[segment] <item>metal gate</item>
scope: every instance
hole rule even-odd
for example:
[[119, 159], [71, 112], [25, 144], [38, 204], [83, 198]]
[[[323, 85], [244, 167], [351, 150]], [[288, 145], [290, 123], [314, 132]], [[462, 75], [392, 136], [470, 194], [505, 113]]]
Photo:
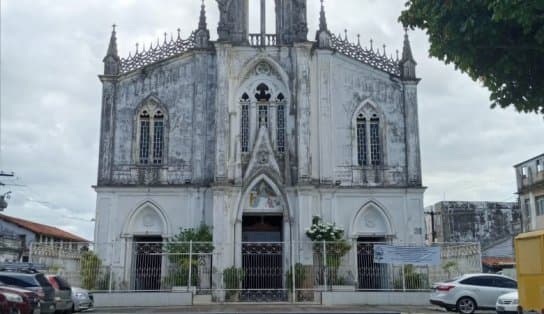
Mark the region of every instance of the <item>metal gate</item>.
[[162, 255], [162, 243], [152, 242], [136, 242], [134, 245], [132, 267], [133, 271], [132, 272], [133, 279], [132, 281], [134, 290], [160, 290], [161, 285]]
[[357, 257], [358, 279], [358, 289], [367, 290], [375, 290], [388, 289], [387, 264], [374, 263], [374, 245], [377, 243], [361, 242], [357, 242]]
[[262, 302], [287, 301], [287, 291], [284, 287], [283, 282], [283, 243], [242, 243], [242, 268], [244, 272], [244, 277], [240, 297], [240, 301], [245, 302]]

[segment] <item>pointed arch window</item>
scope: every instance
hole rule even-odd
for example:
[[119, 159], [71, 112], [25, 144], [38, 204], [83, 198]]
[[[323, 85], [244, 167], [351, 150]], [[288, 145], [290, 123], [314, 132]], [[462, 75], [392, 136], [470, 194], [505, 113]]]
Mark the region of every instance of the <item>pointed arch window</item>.
[[366, 119], [363, 114], [359, 114], [357, 118], [357, 156], [358, 164], [362, 166], [367, 164], [367, 146], [366, 144], [367, 140], [366, 123]]
[[285, 152], [285, 106], [284, 102], [285, 98], [281, 92], [277, 97], [277, 104], [278, 102], [277, 108], [276, 115], [277, 113], [276, 122], [277, 123], [276, 130], [276, 136], [277, 148], [278, 152]]
[[138, 116], [138, 134], [137, 138], [138, 142], [138, 161], [140, 165], [147, 165], [151, 164], [156, 165], [160, 165], [164, 163], [165, 135], [165, 114], [156, 104], [150, 103], [141, 110]]
[[142, 164], [148, 164], [149, 160], [149, 145], [150, 123], [150, 117], [148, 112], [145, 109], [140, 115], [140, 132], [139, 137], [140, 135], [139, 152], [139, 162]]
[[266, 76], [261, 79], [248, 81], [240, 92], [239, 123], [239, 134], [240, 152], [244, 154], [246, 159], [256, 141], [261, 128], [265, 127], [271, 144], [274, 150], [279, 153], [285, 152], [287, 144], [287, 119], [288, 97], [286, 97], [286, 89], [270, 75], [270, 69], [268, 65], [264, 64], [260, 64], [257, 70], [257, 75], [262, 76]]
[[153, 149], [153, 164], [162, 164], [163, 158], [164, 136], [164, 116], [161, 111], [157, 111], [157, 112], [154, 116], [154, 120], [153, 122], [154, 126]]
[[370, 120], [370, 146], [371, 164], [374, 166], [380, 165], [381, 158], [380, 149], [379, 122], [379, 118], [375, 115], [373, 115]]
[[247, 93], [243, 93], [241, 100], [241, 131], [240, 129], [241, 137], [241, 148], [242, 152], [249, 152], [249, 105], [250, 101]]
[[356, 134], [357, 164], [360, 166], [378, 166], [382, 164], [382, 145], [380, 127], [380, 120], [377, 114], [373, 113], [358, 113], [356, 120]]

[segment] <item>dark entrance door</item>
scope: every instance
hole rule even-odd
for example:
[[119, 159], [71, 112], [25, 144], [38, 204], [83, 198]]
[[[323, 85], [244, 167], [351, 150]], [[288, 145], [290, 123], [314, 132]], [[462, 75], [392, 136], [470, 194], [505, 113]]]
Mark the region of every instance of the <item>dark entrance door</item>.
[[159, 290], [161, 282], [162, 250], [162, 236], [152, 236], [136, 237], [133, 238], [134, 244], [134, 258], [133, 262], [134, 290]]
[[287, 300], [287, 295], [283, 288], [283, 255], [282, 230], [283, 216], [259, 215], [244, 215], [242, 225], [242, 265], [245, 275], [243, 283], [243, 290], [241, 294], [241, 301], [249, 301], [253, 302], [258, 301], [282, 301]]
[[358, 289], [366, 289], [370, 290], [383, 289], [387, 288], [387, 269], [385, 264], [374, 263], [374, 245], [377, 244], [383, 243], [387, 240], [385, 238], [367, 237], [359, 237], [357, 243], [357, 252], [358, 274]]

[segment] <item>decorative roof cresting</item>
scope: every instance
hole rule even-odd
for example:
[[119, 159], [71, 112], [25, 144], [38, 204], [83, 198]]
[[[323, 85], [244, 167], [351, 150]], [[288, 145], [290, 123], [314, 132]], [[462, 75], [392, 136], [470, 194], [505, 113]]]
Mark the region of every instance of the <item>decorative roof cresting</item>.
[[178, 29], [177, 37], [174, 41], [172, 34], [169, 40], [167, 38], [167, 33], [164, 34], [164, 39], [162, 45], [158, 39], [154, 48], [152, 43], [146, 51], [145, 45], [140, 52], [139, 45], [136, 43], [136, 51], [134, 55], [129, 54], [129, 57], [121, 59], [121, 74], [127, 73], [158, 61], [164, 60], [171, 57], [182, 54], [194, 48], [195, 48], [195, 33], [193, 32], [188, 39], [181, 39], [180, 29]]
[[340, 35], [336, 36], [331, 33], [331, 48], [347, 56], [355, 59], [361, 62], [386, 72], [399, 77], [401, 74], [398, 53], [396, 59], [392, 56], [387, 57], [384, 44], [382, 53], [378, 49], [374, 49], [372, 45], [372, 40], [369, 42], [371, 43], [370, 48], [362, 47], [360, 40], [360, 36], [358, 35], [357, 43], [350, 43], [347, 37], [347, 31], [346, 29], [344, 38]]

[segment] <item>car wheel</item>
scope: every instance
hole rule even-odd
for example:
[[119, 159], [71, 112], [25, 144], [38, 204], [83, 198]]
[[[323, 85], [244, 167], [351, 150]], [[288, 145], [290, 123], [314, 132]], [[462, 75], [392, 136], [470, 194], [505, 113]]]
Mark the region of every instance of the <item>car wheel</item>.
[[472, 298], [468, 297], [461, 297], [457, 302], [457, 308], [460, 313], [465, 314], [473, 314], [476, 309], [476, 303]]

